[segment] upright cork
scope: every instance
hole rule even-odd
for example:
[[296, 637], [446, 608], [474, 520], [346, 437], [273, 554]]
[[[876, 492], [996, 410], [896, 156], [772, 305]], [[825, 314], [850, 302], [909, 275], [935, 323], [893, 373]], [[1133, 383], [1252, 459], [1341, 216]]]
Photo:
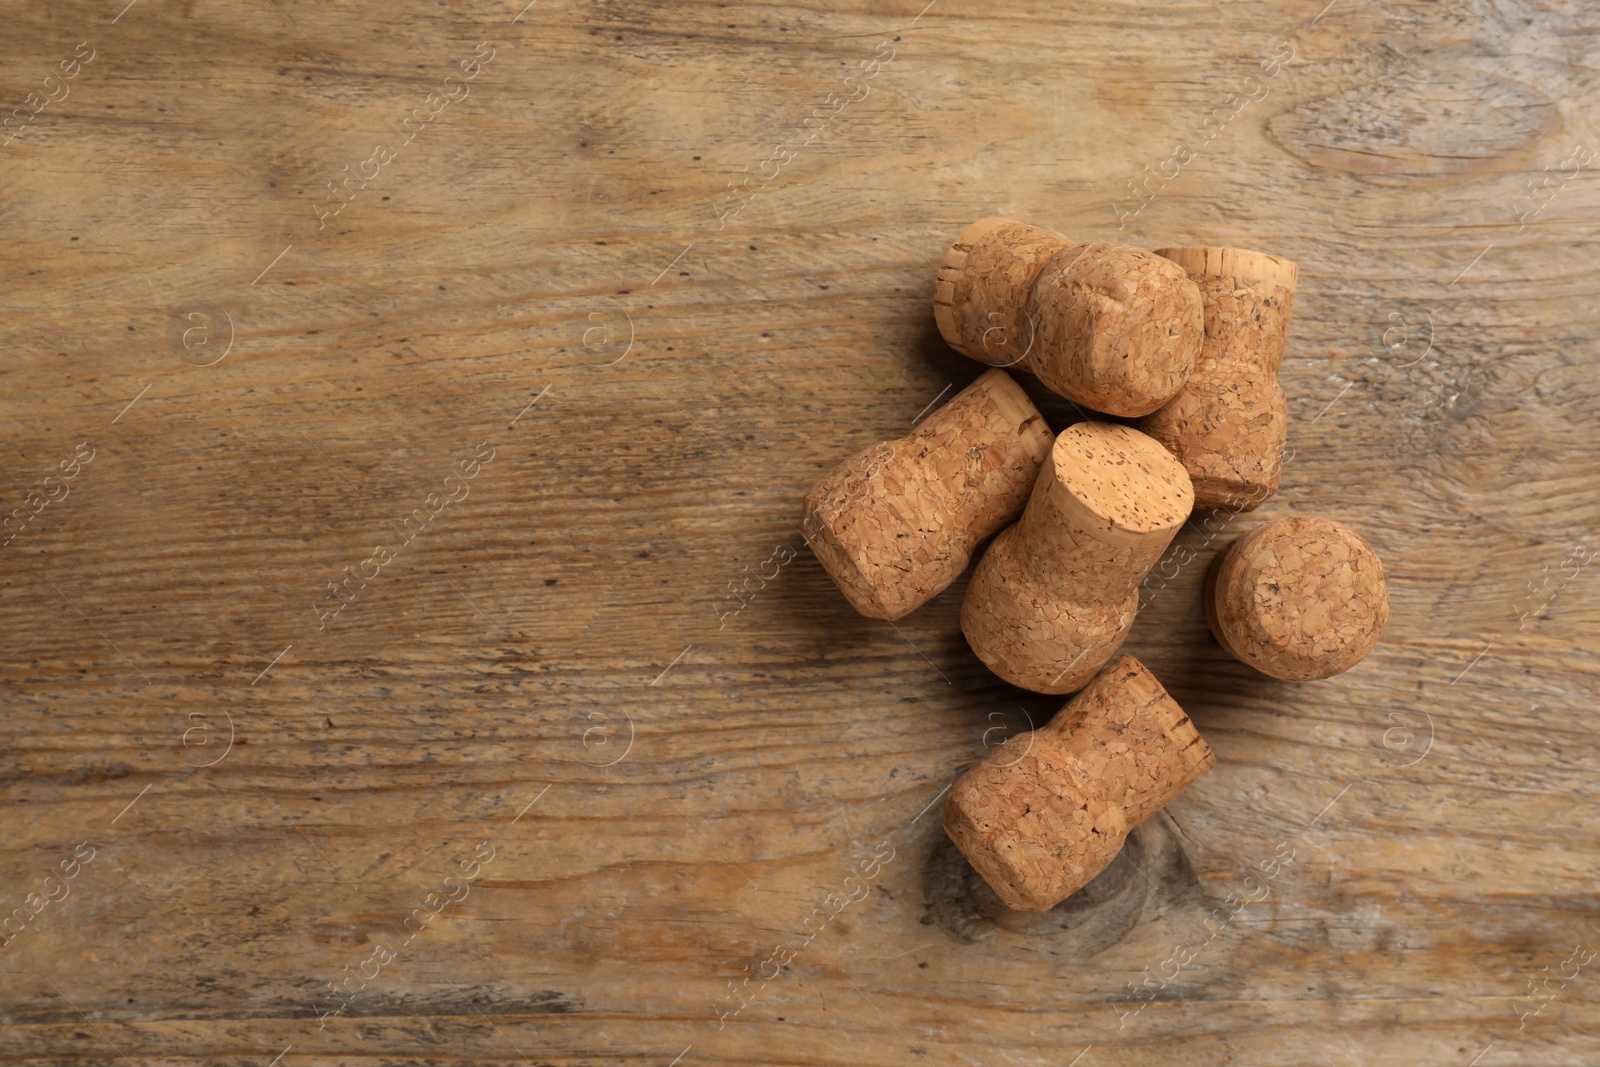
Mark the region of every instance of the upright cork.
[[1063, 694], [1077, 690], [1111, 658], [1128, 634], [1138, 603], [1138, 587], [1192, 511], [1193, 491], [1182, 465], [1158, 443], [1128, 426], [1080, 422], [1057, 437], [1049, 462], [1042, 466], [1022, 518], [995, 538], [976, 568], [962, 607], [961, 625], [973, 650], [995, 673], [1011, 683], [1037, 692]]
[[1111, 664], [1042, 728], [1007, 740], [956, 782], [944, 803], [943, 822], [948, 835], [1008, 908], [1030, 911], [1047, 911], [1087, 884], [1119, 854], [1128, 832], [1163, 807], [1216, 763], [1214, 755], [1184, 711], [1136, 658], [1124, 655]]
[[1022, 389], [1003, 370], [990, 370], [904, 437], [867, 450], [839, 465], [816, 484], [806, 497], [803, 531], [812, 550], [850, 602], [863, 616], [899, 619], [938, 594], [966, 569], [975, 546], [1017, 518], [1051, 443], [1051, 430]]
[[985, 218], [966, 227], [945, 255], [935, 282], [934, 317], [945, 340], [958, 351], [981, 362], [1030, 371], [1055, 392], [1095, 410], [1119, 416], [1143, 416], [1166, 404], [1188, 381], [1199, 355], [1203, 330], [1202, 304], [1197, 289], [1180, 267], [1148, 251], [1110, 243], [1079, 244], [1051, 231], [1003, 218]]
[[1243, 536], [1212, 562], [1204, 595], [1209, 626], [1221, 645], [1236, 658], [1268, 675], [1285, 680], [1321, 679], [1348, 670], [1372, 651], [1387, 620], [1389, 604], [1382, 563], [1363, 537], [1341, 523], [1322, 518], [1292, 517], [1268, 523]]
[[1136, 425], [1168, 447], [1181, 461], [1193, 479], [1197, 507], [1252, 510], [1277, 490], [1287, 435], [1287, 411], [1278, 376], [1292, 312], [1297, 276], [1297, 264], [1258, 252], [1216, 247], [1161, 248], [1156, 254], [1180, 266], [1197, 285], [1204, 303], [1204, 337], [1195, 371], [1175, 397]]

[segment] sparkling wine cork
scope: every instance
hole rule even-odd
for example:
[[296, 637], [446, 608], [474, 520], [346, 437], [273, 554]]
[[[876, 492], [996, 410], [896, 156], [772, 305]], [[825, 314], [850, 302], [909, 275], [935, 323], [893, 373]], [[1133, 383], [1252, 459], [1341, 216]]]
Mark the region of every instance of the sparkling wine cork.
[[1387, 620], [1389, 605], [1382, 564], [1370, 545], [1349, 527], [1326, 518], [1290, 517], [1263, 525], [1243, 536], [1212, 562], [1204, 595], [1209, 625], [1220, 644], [1236, 658], [1268, 675], [1285, 680], [1307, 680], [1327, 677], [1349, 669], [1372, 651]]
[[1079, 423], [1057, 437], [1049, 461], [1042, 466], [1022, 518], [995, 538], [976, 569], [962, 606], [961, 624], [972, 649], [997, 675], [1016, 685], [1042, 693], [1069, 693], [1079, 688], [1112, 657], [1125, 638], [1138, 605], [1138, 587], [1192, 511], [1193, 493], [1188, 476], [1175, 458], [1154, 440], [1129, 427], [1104, 423]]
[[1203, 331], [1202, 307], [1197, 288], [1180, 267], [1146, 250], [1109, 243], [1078, 244], [1054, 232], [1004, 218], [985, 218], [966, 227], [946, 254], [935, 281], [934, 316], [944, 338], [953, 348], [981, 362], [1030, 371], [1055, 392], [1096, 410], [1119, 416], [1143, 416], [1167, 403], [1187, 381], [1199, 356]]
[[1278, 375], [1290, 322], [1298, 270], [1295, 263], [1252, 251], [1210, 246], [1159, 249], [1156, 254], [1175, 262], [1197, 284], [1204, 303], [1204, 338], [1195, 370], [1181, 390], [1161, 408], [1139, 421], [1138, 427], [1167, 446], [1186, 467], [1194, 483], [1197, 507], [1251, 510], [1277, 490], [1287, 435], [1287, 411]]
[[898, 619], [934, 597], [966, 569], [975, 546], [1015, 519], [1023, 507], [1053, 438], [1046, 422], [1020, 387], [1003, 370], [991, 370], [930, 416], [908, 436], [869, 449], [839, 465], [817, 483], [806, 497], [803, 531], [816, 556], [858, 612], [873, 618]]
[[1215, 756], [1182, 709], [1138, 660], [1125, 654], [1105, 669], [1043, 728], [1008, 739], [957, 781], [945, 800], [943, 822], [948, 835], [1008, 908], [1046, 911], [1091, 882], [1119, 853], [1129, 830], [1157, 812], [1215, 764]]

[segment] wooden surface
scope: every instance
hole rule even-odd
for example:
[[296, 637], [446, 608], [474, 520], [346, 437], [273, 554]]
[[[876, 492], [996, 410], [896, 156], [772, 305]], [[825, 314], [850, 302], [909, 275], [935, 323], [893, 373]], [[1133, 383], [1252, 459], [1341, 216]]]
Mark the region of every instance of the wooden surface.
[[[0, 557], [4, 729], [0, 1063], [357, 1064], [1592, 1064], [1600, 1060], [1600, 819], [1595, 808], [1596, 459], [1595, 10], [1577, 0], [1189, 4], [585, 4], [119, 1], [5, 5], [3, 91], [20, 115], [0, 152], [0, 490], [14, 522]], [[965, 580], [894, 626], [856, 617], [798, 538], [800, 496], [837, 459], [906, 431], [925, 406], [982, 371], [938, 341], [929, 301], [937, 259], [963, 224], [992, 213], [1146, 247], [1232, 244], [1297, 260], [1301, 278], [1284, 372], [1294, 452], [1280, 494], [1254, 515], [1191, 521], [1151, 583], [1129, 644], [1193, 717], [1219, 760], [1082, 895], [1044, 916], [1005, 913], [944, 840], [933, 804], [963, 767], [1062, 703], [1004, 687], [967, 650], [956, 622]], [[1356, 670], [1319, 684], [1276, 683], [1230, 661], [1208, 637], [1197, 597], [1206, 562], [1240, 529], [1285, 514], [1328, 514], [1357, 528], [1385, 559], [1394, 607], [1383, 644]], [[329, 581], [374, 570], [336, 616]], [[1081, 416], [1027, 384], [1057, 430]], [[327, 986], [363, 970], [343, 1010]]]

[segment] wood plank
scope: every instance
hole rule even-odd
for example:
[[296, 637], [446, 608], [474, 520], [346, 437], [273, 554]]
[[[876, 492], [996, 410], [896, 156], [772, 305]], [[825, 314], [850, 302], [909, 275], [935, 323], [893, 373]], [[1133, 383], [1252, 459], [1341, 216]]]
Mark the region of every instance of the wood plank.
[[[69, 3], [7, 11], [5, 93], [59, 93], [1, 151], [0, 498], [30, 517], [1, 552], [1, 916], [24, 910], [0, 953], [0, 1062], [177, 1064], [1248, 1063], [1587, 1064], [1600, 1055], [1600, 998], [1581, 953], [1600, 950], [1594, 730], [1597, 353], [1591, 159], [1600, 147], [1583, 46], [1596, 15], [1578, 2], [1021, 5], [669, 4]], [[966, 579], [894, 626], [856, 617], [799, 538], [799, 497], [840, 456], [905, 432], [925, 407], [982, 370], [942, 345], [929, 313], [934, 264], [964, 223], [999, 212], [1100, 241], [1249, 246], [1298, 261], [1301, 283], [1284, 371], [1294, 453], [1279, 496], [1251, 515], [1196, 517], [1180, 536], [1128, 643], [1191, 714], [1219, 759], [1088, 891], [1043, 916], [1006, 912], [939, 830], [940, 792], [991, 745], [1048, 718], [1061, 702], [1004, 686], [967, 649], [957, 621]], [[1198, 593], [1209, 558], [1258, 520], [1294, 513], [1339, 517], [1371, 540], [1389, 568], [1392, 616], [1380, 648], [1348, 675], [1297, 686], [1231, 662], [1207, 635]], [[727, 591], [786, 545], [799, 554], [738, 613]], [[382, 146], [392, 155], [334, 217], [328, 189]], [[69, 895], [30, 911], [27, 898], [77, 856]], [[1025, 382], [1056, 430], [1083, 415]], [[329, 593], [383, 545], [393, 554], [371, 579]], [[837, 907], [849, 876], [870, 870], [871, 893]]]

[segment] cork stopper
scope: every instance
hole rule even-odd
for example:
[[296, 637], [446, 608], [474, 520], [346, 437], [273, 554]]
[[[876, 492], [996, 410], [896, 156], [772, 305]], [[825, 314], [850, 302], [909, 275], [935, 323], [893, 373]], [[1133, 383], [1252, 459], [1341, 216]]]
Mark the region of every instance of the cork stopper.
[[1058, 435], [1048, 463], [1042, 466], [1021, 520], [1001, 533], [988, 548], [975, 571], [962, 606], [962, 628], [974, 652], [1000, 677], [1023, 688], [1046, 693], [1069, 693], [1078, 689], [1112, 657], [1125, 639], [1138, 604], [1138, 586], [1163, 553], [1192, 510], [1193, 492], [1183, 467], [1158, 443], [1130, 427], [1105, 423], [1079, 423]]
[[1161, 408], [1138, 422], [1139, 428], [1166, 445], [1188, 470], [1195, 486], [1196, 507], [1251, 510], [1277, 491], [1287, 436], [1287, 408], [1278, 377], [1290, 321], [1298, 271], [1294, 262], [1256, 252], [1214, 246], [1159, 249], [1156, 254], [1178, 265], [1198, 287], [1204, 306], [1204, 336], [1195, 370], [1181, 390]]
[[1140, 416], [1160, 408], [1181, 389], [1193, 371], [1201, 346], [1203, 315], [1199, 293], [1182, 268], [1146, 250], [1108, 243], [1079, 244], [1057, 233], [1009, 219], [987, 217], [968, 226], [946, 253], [935, 280], [934, 318], [947, 343], [965, 355], [992, 365], [1018, 368], [1034, 374], [1050, 389], [1090, 408], [1120, 416]]
[[943, 822], [948, 835], [1008, 908], [1046, 911], [1085, 886], [1120, 853], [1128, 831], [1158, 811], [1215, 764], [1215, 756], [1182, 709], [1138, 660], [1125, 654], [1103, 670], [1043, 728], [1007, 740], [957, 781], [945, 800]]
[[1292, 517], [1262, 525], [1239, 539], [1214, 561], [1206, 579], [1205, 604], [1212, 633], [1232, 656], [1271, 676], [1286, 680], [1308, 680], [1328, 677], [1351, 668], [1373, 649], [1388, 618], [1389, 605], [1382, 564], [1370, 545], [1351, 528], [1326, 518]]
[[807, 493], [802, 530], [816, 556], [858, 612], [873, 618], [898, 619], [937, 595], [967, 568], [973, 548], [1018, 517], [1051, 444], [1051, 430], [1023, 390], [1002, 369], [988, 371], [903, 438], [868, 449], [830, 471]]

